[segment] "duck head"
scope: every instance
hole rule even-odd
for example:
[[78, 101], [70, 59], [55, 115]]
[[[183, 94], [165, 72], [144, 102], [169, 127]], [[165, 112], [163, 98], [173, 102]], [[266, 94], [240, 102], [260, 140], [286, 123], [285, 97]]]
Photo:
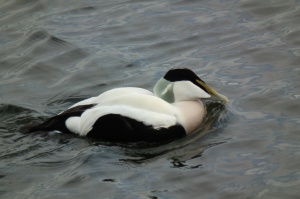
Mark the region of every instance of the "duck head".
[[189, 69], [183, 68], [185, 69], [171, 69], [158, 81], [154, 87], [154, 94], [164, 100], [170, 103], [180, 101], [184, 101], [197, 100], [205, 98], [212, 100], [224, 102], [230, 102], [226, 96], [220, 94], [213, 89], [197, 76], [194, 72]]

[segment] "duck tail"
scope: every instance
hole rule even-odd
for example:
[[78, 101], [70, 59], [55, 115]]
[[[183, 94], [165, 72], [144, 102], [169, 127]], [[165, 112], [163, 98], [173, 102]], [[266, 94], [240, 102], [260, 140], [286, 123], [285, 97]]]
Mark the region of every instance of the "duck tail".
[[75, 116], [81, 116], [82, 113], [86, 110], [96, 105], [94, 104], [90, 104], [86, 105], [81, 105], [68, 109], [65, 111], [57, 115], [50, 118], [44, 122], [40, 124], [33, 124], [27, 125], [21, 128], [20, 132], [27, 134], [37, 132], [44, 132], [55, 131], [55, 130], [66, 133], [71, 133], [68, 128], [67, 128], [65, 123], [68, 118]]
[[48, 120], [42, 123], [38, 124], [32, 124], [26, 125], [20, 128], [19, 131], [24, 134], [36, 133], [49, 131], [56, 130], [53, 127], [53, 125], [48, 125], [51, 124], [51, 119]]

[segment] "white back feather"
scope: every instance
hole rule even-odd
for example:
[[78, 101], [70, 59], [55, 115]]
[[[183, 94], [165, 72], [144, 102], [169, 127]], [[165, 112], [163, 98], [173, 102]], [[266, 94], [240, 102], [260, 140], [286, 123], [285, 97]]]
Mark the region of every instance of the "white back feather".
[[69, 108], [75, 107], [81, 105], [97, 104], [103, 102], [101, 101], [109, 100], [112, 98], [113, 98], [125, 95], [135, 94], [154, 95], [153, 93], [145, 89], [133, 87], [123, 87], [121, 88], [117, 88], [110, 90], [107, 91], [95, 97], [92, 97], [79, 102], [74, 104]]
[[[95, 122], [101, 117], [108, 114], [117, 114], [131, 118], [138, 121], [142, 122], [146, 125], [150, 125], [157, 129], [164, 127], [166, 128], [176, 124], [177, 123], [182, 124], [180, 113], [174, 106], [159, 98], [153, 96], [151, 92], [146, 92], [146, 95], [139, 92], [130, 92], [126, 94], [125, 91], [123, 95], [118, 92], [114, 91], [115, 96], [110, 93], [108, 98], [108, 96], [98, 96], [96, 100], [95, 98], [84, 100], [86, 102], [96, 102], [99, 104], [87, 110], [79, 117], [71, 117], [66, 121], [66, 125], [68, 129], [74, 133], [84, 136], [92, 129]], [[84, 105], [79, 102], [78, 105]], [[118, 90], [122, 92], [125, 90]]]
[[152, 112], [154, 111], [142, 110], [140, 109], [122, 105], [118, 105], [114, 106], [100, 106], [90, 109], [86, 111], [79, 117], [71, 117], [66, 121], [66, 125], [69, 130], [84, 137], [92, 129], [95, 122], [101, 117], [108, 114], [119, 114], [126, 117], [142, 122], [146, 125], [152, 125], [156, 129], [164, 127], [166, 128], [176, 124], [176, 119], [175, 115], [170, 115], [162, 113]]

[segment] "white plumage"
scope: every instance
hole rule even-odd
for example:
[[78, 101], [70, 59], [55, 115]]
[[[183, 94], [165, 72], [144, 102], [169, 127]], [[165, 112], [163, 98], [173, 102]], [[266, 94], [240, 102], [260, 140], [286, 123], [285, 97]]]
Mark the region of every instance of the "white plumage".
[[78, 134], [82, 136], [86, 136], [91, 129], [96, 120], [101, 117], [108, 114], [117, 114], [128, 117], [138, 121], [142, 121], [146, 125], [152, 125], [156, 129], [162, 128], [162, 127], [166, 128], [170, 126], [175, 125], [177, 122], [181, 124], [182, 122], [179, 115], [180, 115], [179, 111], [170, 104], [163, 100], [154, 96], [154, 94], [146, 90], [127, 87], [123, 88], [119, 88], [108, 91], [96, 97], [91, 98], [78, 103], [71, 107], [80, 105], [97, 104], [92, 108], [87, 110], [79, 117], [71, 117], [66, 120], [66, 126], [74, 133]]

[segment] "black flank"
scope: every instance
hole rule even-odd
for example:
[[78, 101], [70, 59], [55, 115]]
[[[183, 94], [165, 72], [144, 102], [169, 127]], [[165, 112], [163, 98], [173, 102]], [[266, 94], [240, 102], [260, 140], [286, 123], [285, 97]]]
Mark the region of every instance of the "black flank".
[[154, 129], [152, 126], [148, 126], [143, 123], [127, 117], [117, 114], [110, 114], [100, 117], [95, 123], [92, 130], [87, 134], [87, 138], [88, 137], [110, 141], [127, 142], [146, 141], [153, 142], [170, 140], [186, 136], [183, 126], [177, 125], [167, 128]]

